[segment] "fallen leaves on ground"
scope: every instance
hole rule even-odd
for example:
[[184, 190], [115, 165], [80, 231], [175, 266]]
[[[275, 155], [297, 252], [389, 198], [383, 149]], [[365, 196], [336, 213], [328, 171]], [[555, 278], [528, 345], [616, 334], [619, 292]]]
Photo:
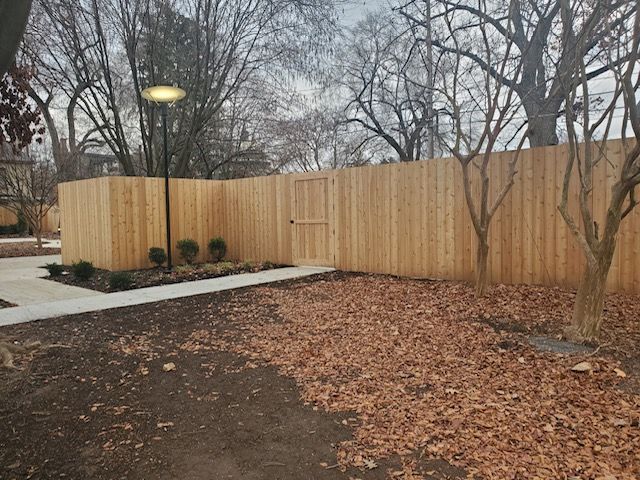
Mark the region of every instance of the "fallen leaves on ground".
[[51, 255], [60, 254], [60, 248], [43, 247], [42, 249], [37, 249], [35, 242], [13, 242], [7, 243], [0, 244], [0, 258], [7, 258], [28, 256], [47, 255]]
[[[418, 451], [466, 469], [471, 476], [489, 479], [611, 478], [632, 480], [640, 477], [640, 396], [618, 390], [617, 362], [610, 358], [589, 356], [590, 374], [575, 372], [571, 368], [586, 357], [542, 353], [529, 346], [522, 335], [496, 330], [485, 320], [498, 318], [526, 328], [556, 321], [560, 332], [571, 306], [571, 293], [539, 287], [496, 287], [483, 301], [475, 301], [470, 287], [461, 283], [412, 281], [379, 276], [336, 276], [334, 281], [319, 281], [288, 288], [260, 288], [253, 291], [253, 306], [235, 299], [225, 308], [234, 317], [244, 340], [239, 344], [228, 343], [228, 347], [255, 360], [265, 360], [280, 367], [281, 372], [294, 377], [301, 387], [303, 399], [332, 411], [354, 411], [359, 416], [353, 440], [342, 443], [338, 455], [339, 462], [365, 468], [379, 458], [395, 454], [406, 455]], [[626, 348], [638, 346], [636, 333], [622, 342]], [[626, 330], [625, 315], [616, 315], [617, 323]], [[618, 304], [619, 311], [634, 307]]]
[[157, 328], [148, 334], [133, 335], [129, 334], [125, 334], [110, 342], [109, 346], [111, 350], [126, 356], [134, 355], [143, 357], [144, 359], [148, 361], [158, 357], [158, 353], [155, 351], [154, 344], [154, 339], [157, 334]]

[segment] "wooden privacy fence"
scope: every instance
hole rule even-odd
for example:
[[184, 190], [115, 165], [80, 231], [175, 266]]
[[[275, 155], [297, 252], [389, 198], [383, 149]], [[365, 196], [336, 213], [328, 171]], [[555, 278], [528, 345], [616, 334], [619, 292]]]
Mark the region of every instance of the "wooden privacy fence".
[[[184, 237], [195, 238], [202, 248], [198, 260], [206, 260], [206, 243], [212, 237], [222, 235], [228, 243], [228, 258], [302, 265], [327, 265], [343, 270], [462, 280], [473, 279], [476, 240], [465, 202], [460, 167], [454, 159], [439, 159], [409, 163], [362, 167], [305, 174], [291, 174], [222, 181], [171, 179], [172, 243]], [[582, 269], [583, 255], [557, 211], [568, 148], [563, 145], [522, 151], [515, 184], [495, 216], [490, 231], [490, 280], [494, 282], [576, 286]], [[150, 246], [165, 246], [164, 189], [162, 178], [110, 177], [61, 184], [60, 189], [64, 264], [83, 258], [104, 269], [119, 270], [150, 267], [146, 252]], [[640, 208], [623, 221], [609, 280], [610, 290], [640, 292]], [[608, 162], [602, 162], [595, 173], [593, 203], [596, 221], [602, 221], [621, 157], [621, 143], [611, 141], [607, 147]], [[490, 173], [493, 196], [505, 180], [511, 151], [497, 154]], [[575, 178], [571, 187], [570, 209], [578, 216], [577, 182]]]
[[[59, 207], [54, 205], [47, 213], [43, 220], [42, 224], [43, 232], [57, 232], [60, 219], [60, 214]], [[7, 208], [0, 206], [0, 226], [5, 226], [17, 224], [17, 217], [15, 213]]]
[[0, 206], [0, 226], [6, 226], [13, 225], [17, 223], [17, 217], [15, 213], [5, 207]]

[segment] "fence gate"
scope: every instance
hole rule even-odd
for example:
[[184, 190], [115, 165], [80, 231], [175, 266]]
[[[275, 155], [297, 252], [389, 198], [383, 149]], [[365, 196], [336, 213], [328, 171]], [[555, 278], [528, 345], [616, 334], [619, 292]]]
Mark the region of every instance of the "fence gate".
[[292, 229], [292, 257], [294, 265], [334, 266], [334, 217], [333, 194], [333, 175], [322, 174], [296, 175], [292, 181], [292, 218], [290, 222]]

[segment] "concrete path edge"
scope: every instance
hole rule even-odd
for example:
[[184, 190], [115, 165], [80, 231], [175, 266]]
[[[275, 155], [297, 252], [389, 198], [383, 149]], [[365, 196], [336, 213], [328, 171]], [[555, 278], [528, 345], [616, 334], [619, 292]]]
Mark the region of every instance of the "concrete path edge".
[[89, 297], [69, 299], [37, 304], [0, 309], [0, 327], [5, 326], [68, 315], [111, 309], [203, 294], [305, 277], [334, 270], [333, 268], [315, 267], [287, 267], [271, 270], [202, 280], [150, 287]]

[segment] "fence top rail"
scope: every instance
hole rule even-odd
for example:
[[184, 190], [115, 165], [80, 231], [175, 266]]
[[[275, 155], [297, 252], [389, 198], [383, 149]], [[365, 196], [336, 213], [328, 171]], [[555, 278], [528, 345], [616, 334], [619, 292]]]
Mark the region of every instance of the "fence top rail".
[[[448, 157], [439, 157], [431, 159], [426, 159], [409, 162], [403, 162], [354, 166], [347, 167], [339, 169], [331, 169], [316, 171], [278, 173], [231, 179], [212, 179], [192, 178], [170, 177], [171, 182], [183, 181], [186, 182], [196, 181], [207, 182], [217, 182], [221, 183], [250, 181], [255, 178], [274, 177], [282, 176], [292, 178], [311, 178], [315, 176], [320, 177], [340, 174], [340, 172], [346, 172], [354, 170], [368, 170], [370, 169], [381, 170], [392, 168], [410, 168], [416, 165], [422, 165], [436, 161], [446, 163], [455, 161], [455, 157], [450, 156]], [[103, 176], [66, 182], [62, 182], [58, 185], [64, 185], [82, 182], [89, 182], [104, 181], [106, 182], [117, 181], [125, 182], [134, 179], [164, 180], [164, 176], [136, 176], [117, 175], [113, 176]], [[537, 152], [541, 153], [546, 151], [567, 148], [569, 144], [558, 144], [560, 145], [541, 146], [522, 150], [523, 153], [526, 152], [528, 157], [536, 161], [544, 162], [543, 156], [534, 154]], [[506, 150], [504, 151], [494, 152], [490, 155], [498, 157], [499, 160], [507, 160], [511, 155], [515, 153], [515, 150]], [[623, 139], [613, 139], [607, 141], [606, 145], [611, 147], [623, 144]], [[593, 142], [595, 146], [599, 142]]]

